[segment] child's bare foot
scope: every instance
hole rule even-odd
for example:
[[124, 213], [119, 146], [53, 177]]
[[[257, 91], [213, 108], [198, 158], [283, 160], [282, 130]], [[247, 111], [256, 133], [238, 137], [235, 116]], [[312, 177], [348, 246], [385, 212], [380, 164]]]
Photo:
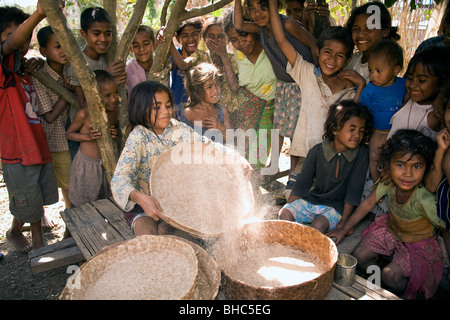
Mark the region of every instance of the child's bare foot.
[[16, 231], [11, 229], [6, 232], [6, 237], [14, 246], [17, 251], [20, 252], [24, 253], [29, 252], [32, 248], [31, 244], [29, 242], [26, 238], [22, 233], [21, 231]]
[[41, 224], [43, 228], [48, 229], [53, 229], [55, 226], [54, 222], [44, 213], [42, 218], [41, 220]]

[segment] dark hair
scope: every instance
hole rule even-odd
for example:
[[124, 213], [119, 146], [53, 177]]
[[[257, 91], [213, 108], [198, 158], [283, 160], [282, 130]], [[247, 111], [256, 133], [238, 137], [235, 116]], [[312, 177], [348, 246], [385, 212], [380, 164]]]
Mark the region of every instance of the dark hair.
[[51, 26], [46, 26], [42, 28], [37, 32], [37, 39], [40, 47], [46, 48], [49, 40], [50, 36], [54, 34], [53, 30], [52, 30]]
[[437, 88], [440, 90], [443, 86], [450, 78], [450, 49], [443, 47], [431, 47], [419, 52], [412, 57], [410, 61], [406, 72], [407, 76], [415, 71], [416, 67], [421, 62], [425, 70], [431, 75], [437, 78]]
[[383, 55], [388, 63], [392, 66], [400, 66], [403, 70], [403, 49], [396, 41], [383, 39], [374, 46], [370, 53], [370, 56], [375, 56], [379, 54]]
[[216, 25], [217, 25], [222, 28], [223, 28], [223, 25], [222, 20], [220, 17], [212, 16], [205, 21], [205, 23], [203, 31], [203, 39], [206, 39], [206, 37], [210, 27]]
[[202, 20], [199, 18], [192, 18], [181, 22], [181, 23], [176, 31], [176, 34], [179, 35], [186, 26], [191, 26], [198, 30], [200, 32], [202, 31], [203, 25]]
[[[156, 104], [155, 97], [156, 92], [166, 92], [169, 96], [170, 99], [173, 103], [173, 99], [171, 90], [165, 85], [155, 81], [145, 81], [140, 83], [133, 87], [131, 91], [130, 96], [128, 107], [129, 115], [129, 121], [131, 126], [134, 127], [138, 125], [141, 125], [149, 129], [155, 133], [154, 128], [155, 123], [151, 123], [150, 115], [152, 111]], [[156, 115], [159, 113], [156, 111]]]
[[185, 85], [189, 98], [188, 102], [186, 105], [187, 107], [191, 107], [196, 105], [202, 101], [205, 95], [205, 91], [203, 86], [205, 82], [211, 79], [216, 79], [221, 80], [221, 74], [218, 68], [213, 64], [204, 62], [197, 65], [192, 68], [186, 73], [185, 80]]
[[449, 79], [443, 86], [436, 98], [433, 102], [433, 108], [435, 113], [442, 122], [443, 122], [445, 126], [445, 113], [447, 109], [450, 109], [450, 80]]
[[379, 162], [388, 168], [390, 162], [398, 152], [404, 155], [411, 155], [411, 157], [417, 155], [424, 158], [426, 165], [426, 169], [425, 173], [427, 173], [431, 166], [434, 158], [436, 145], [434, 141], [429, 137], [415, 130], [407, 129], [399, 129], [393, 134], [391, 138], [386, 141], [381, 148], [381, 151], [379, 157]]
[[357, 117], [363, 119], [366, 121], [364, 138], [362, 139], [362, 143], [367, 142], [372, 132], [373, 126], [373, 117], [368, 108], [362, 105], [351, 100], [342, 100], [341, 102], [334, 104], [330, 106], [324, 126], [324, 132], [323, 139], [327, 139], [330, 141], [334, 140], [334, 132], [341, 129], [348, 120], [352, 117]]
[[[260, 0], [259, 5], [260, 3], [261, 10], [265, 11], [269, 11], [269, 5], [268, 0]], [[249, 0], [244, 0], [244, 7], [245, 13], [248, 17], [248, 9], [249, 3], [248, 5]], [[282, 0], [278, 0], [277, 3], [278, 10], [282, 9], [284, 6], [284, 1]]]
[[96, 77], [96, 80], [99, 86], [100, 86], [105, 83], [114, 82], [116, 82], [117, 81], [115, 77], [110, 73], [105, 70], [101, 70], [99, 69], [93, 71]]
[[328, 40], [332, 40], [339, 41], [347, 47], [347, 55], [346, 53], [347, 58], [351, 58], [354, 46], [354, 43], [352, 39], [351, 34], [348, 30], [343, 27], [339, 26], [331, 26], [323, 31], [319, 37], [316, 43], [319, 50], [323, 48], [324, 42]]
[[155, 33], [153, 28], [149, 26], [145, 25], [140, 25], [137, 30], [136, 33], [143, 32], [147, 34], [150, 38], [150, 40], [154, 43], [156, 42]]
[[81, 29], [86, 33], [87, 33], [89, 29], [94, 22], [106, 22], [110, 24], [112, 24], [113, 20], [112, 19], [106, 10], [100, 7], [90, 7], [92, 8], [87, 8], [81, 12], [80, 21]]
[[0, 7], [0, 34], [4, 32], [11, 24], [19, 25], [23, 23], [24, 21], [30, 17], [31, 16], [20, 9], [16, 7], [4, 6], [5, 7]]
[[349, 18], [346, 23], [346, 27], [351, 33], [357, 16], [364, 14], [369, 15], [373, 13], [370, 9], [371, 6], [377, 6], [380, 11], [380, 21], [382, 30], [389, 30], [389, 33], [386, 39], [395, 40], [397, 41], [400, 40], [400, 36], [398, 33], [398, 28], [392, 26], [392, 19], [390, 14], [386, 6], [382, 2], [374, 1], [360, 6], [353, 9]]
[[[234, 25], [233, 20], [234, 13], [232, 8], [227, 8], [223, 10], [223, 18], [222, 22], [223, 28], [225, 32], [228, 36], [228, 32], [233, 29], [237, 32], [239, 36], [243, 36], [244, 37], [248, 35], [250, 33], [240, 30], [236, 29]], [[255, 36], [255, 40], [260, 41], [260, 38], [259, 33], [251, 33]], [[249, 21], [251, 20], [245, 17], [244, 16], [244, 21]]]
[[299, 3], [303, 8], [304, 6], [304, 5], [306, 1], [307, 0], [287, 0], [283, 1], [285, 2], [285, 7], [286, 7], [288, 2], [295, 2]]

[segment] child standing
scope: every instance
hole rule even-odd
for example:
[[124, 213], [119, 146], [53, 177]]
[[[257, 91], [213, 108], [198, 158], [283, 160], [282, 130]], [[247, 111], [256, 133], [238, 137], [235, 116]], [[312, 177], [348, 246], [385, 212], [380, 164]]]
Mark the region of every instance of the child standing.
[[[186, 75], [185, 81], [189, 99], [187, 104], [180, 117], [180, 121], [184, 122], [194, 129], [200, 123], [201, 130], [200, 134], [208, 136], [211, 140], [224, 143], [226, 138], [226, 130], [231, 128], [228, 112], [227, 108], [224, 108], [218, 103], [221, 96], [221, 88], [220, 79], [221, 75], [218, 70], [213, 64], [207, 63], [201, 63], [190, 70]], [[206, 130], [215, 130], [220, 132], [220, 136], [213, 132]]]
[[432, 164], [435, 151], [435, 145], [432, 139], [415, 130], [403, 129], [397, 131], [383, 146], [379, 160], [385, 165], [391, 179], [390, 184], [378, 183], [372, 192], [355, 211], [343, 228], [329, 233], [329, 237], [335, 237], [338, 244], [346, 233], [358, 223], [382, 197], [387, 197], [389, 206], [389, 213], [381, 215], [362, 233], [362, 241], [353, 253], [361, 266], [368, 266], [378, 255], [389, 256], [393, 255], [393, 260], [382, 271], [382, 280], [387, 286], [400, 290], [406, 290], [404, 299], [415, 299], [418, 294], [424, 294], [426, 299], [432, 297], [441, 279], [443, 271], [442, 255], [436, 237], [435, 227], [445, 228], [445, 223], [437, 216], [435, 196], [423, 187], [424, 177]]
[[371, 177], [373, 181], [377, 181], [379, 177], [379, 171], [377, 171], [379, 150], [384, 143], [391, 127], [390, 121], [393, 115], [403, 106], [406, 93], [405, 79], [397, 76], [403, 68], [403, 50], [395, 41], [389, 40], [381, 40], [371, 51], [368, 61], [369, 75], [370, 81], [363, 90], [360, 97], [359, 102], [363, 105], [367, 107], [374, 117], [374, 130], [369, 141], [370, 161], [369, 168]]
[[[174, 103], [176, 110], [175, 116], [178, 117], [180, 116], [188, 99], [188, 94], [187, 94], [184, 82], [185, 72], [187, 70], [192, 66], [202, 62], [210, 62], [210, 56], [204, 51], [198, 49], [203, 25], [200, 19], [194, 18], [183, 21], [176, 32], [175, 36], [177, 41], [182, 45], [178, 48], [171, 44], [170, 52], [173, 60], [174, 61], [171, 73], [171, 89], [173, 93]], [[177, 62], [179, 55], [183, 59], [188, 59], [189, 63], [184, 66]]]
[[[5, 6], [0, 8], [0, 56], [1, 60], [0, 75], [1, 86], [0, 121], [0, 151], [3, 173], [9, 197], [9, 208], [13, 217], [11, 228], [7, 231], [6, 236], [18, 252], [25, 252], [45, 246], [42, 236], [41, 222], [44, 212], [43, 206], [58, 202], [58, 193], [55, 174], [52, 164], [52, 159], [44, 131], [37, 113], [38, 109], [35, 90], [30, 76], [21, 62], [28, 51], [32, 33], [37, 24], [45, 18], [45, 13], [37, 2], [36, 11], [30, 16], [18, 8]], [[31, 245], [22, 233], [22, 227], [24, 223], [31, 223], [32, 241]]]
[[[156, 46], [155, 32], [150, 26], [140, 25], [132, 42], [130, 50], [134, 57], [126, 62], [126, 75], [127, 73], [126, 84], [127, 90], [129, 95], [134, 86], [139, 83], [147, 80], [148, 75], [153, 63], [153, 55], [157, 45]], [[160, 79], [168, 85], [169, 78], [167, 73], [166, 79]]]
[[[46, 134], [49, 147], [52, 154], [53, 164], [58, 186], [61, 190], [66, 208], [70, 208], [69, 191], [69, 181], [71, 165], [72, 161], [66, 136], [66, 125], [70, 122], [69, 113], [70, 105], [63, 99], [45, 86], [38, 80], [33, 77], [33, 82], [35, 87], [39, 103], [39, 112], [42, 125]], [[64, 53], [60, 44], [50, 25], [40, 29], [37, 34], [40, 52], [46, 59], [42, 70], [61, 85], [65, 85], [64, 70], [68, 63], [68, 58]]]
[[290, 151], [293, 155], [305, 157], [310, 149], [322, 140], [324, 124], [328, 113], [329, 106], [345, 99], [353, 99], [357, 101], [361, 92], [365, 85], [364, 81], [360, 76], [350, 77], [344, 77], [338, 76], [352, 54], [353, 44], [349, 33], [342, 27], [331, 27], [323, 31], [317, 42], [318, 52], [319, 68], [304, 60], [287, 40], [281, 28], [281, 23], [274, 0], [269, 0], [270, 10], [272, 17], [272, 24], [276, 39], [282, 51], [288, 59], [286, 70], [298, 84], [302, 90], [302, 104]]
[[209, 142], [207, 138], [199, 134], [187, 125], [173, 118], [172, 94], [169, 88], [157, 82], [151, 81], [145, 81], [135, 86], [131, 93], [129, 107], [129, 116], [130, 124], [134, 127], [128, 137], [124, 148], [119, 158], [111, 183], [111, 188], [114, 199], [125, 212], [125, 217], [130, 224], [135, 236], [146, 234], [163, 234], [169, 231], [168, 225], [160, 220], [166, 218], [157, 200], [150, 195], [150, 178], [152, 165], [158, 156], [178, 144], [185, 142]]
[[[67, 137], [68, 139], [80, 142], [80, 147], [73, 160], [72, 167], [70, 174], [69, 193], [71, 203], [73, 207], [96, 200], [109, 197], [111, 195], [97, 142], [101, 136], [98, 130], [92, 128], [91, 122], [87, 108], [82, 108], [76, 114], [74, 120], [67, 130]], [[95, 70], [96, 78], [105, 108], [111, 133], [113, 139], [117, 138], [117, 131], [116, 127], [118, 119], [118, 111], [117, 104], [119, 101], [117, 80], [105, 70]]]
[[[105, 55], [111, 44], [112, 38], [112, 20], [107, 11], [100, 7], [86, 8], [81, 14], [80, 19], [81, 28], [80, 33], [85, 42], [85, 46], [82, 50], [82, 54], [90, 68], [93, 70], [106, 70], [116, 78], [119, 84], [126, 81], [125, 63], [121, 60], [115, 61], [108, 66]], [[67, 70], [67, 76], [71, 76], [71, 83], [74, 87], [77, 100], [80, 107], [86, 107], [86, 102], [83, 91], [74, 71], [71, 65]]]
[[[360, 143], [365, 141], [371, 133], [372, 116], [364, 106], [349, 100], [345, 100], [340, 103], [331, 106], [324, 126], [325, 128], [324, 140], [309, 151], [287, 203], [279, 212], [279, 218], [285, 220], [296, 221], [303, 224], [309, 224], [323, 233], [343, 226], [356, 206], [360, 203], [365, 174], [368, 167], [368, 149]], [[310, 189], [315, 184], [314, 188]]]
[[[283, 146], [284, 137], [288, 138], [292, 141], [297, 123], [302, 97], [299, 87], [291, 76], [286, 71], [286, 67], [288, 60], [275, 39], [276, 33], [273, 29], [271, 19], [273, 18], [269, 11], [268, 0], [245, 0], [244, 2], [250, 18], [253, 22], [245, 22], [243, 18], [243, 11], [241, 0], [235, 0], [234, 5], [234, 25], [237, 30], [248, 32], [259, 33], [261, 44], [270, 60], [275, 74], [279, 80], [277, 84], [277, 88], [275, 96], [273, 128], [278, 130], [279, 147], [278, 154]], [[282, 27], [277, 31], [286, 34], [287, 39], [299, 54], [307, 61], [313, 63], [317, 62], [316, 55], [316, 45], [314, 37], [296, 20], [285, 16], [278, 13], [278, 1], [275, 9], [278, 19], [282, 20]], [[290, 171], [293, 172], [299, 159], [298, 156], [291, 155], [290, 160], [291, 160]], [[275, 151], [276, 150], [272, 150], [272, 155]]]
[[414, 129], [430, 137], [435, 140], [436, 131], [439, 131], [440, 122], [435, 116], [433, 109], [433, 102], [444, 85], [449, 78], [450, 72], [450, 49], [439, 47], [434, 47], [420, 52], [413, 57], [408, 66], [406, 74], [406, 89], [410, 99], [398, 112], [394, 114], [391, 121], [392, 127], [388, 135], [388, 139], [399, 129]]
[[374, 1], [365, 4], [352, 10], [351, 15], [346, 24], [346, 28], [351, 32], [353, 41], [358, 50], [352, 57], [345, 69], [345, 73], [352, 70], [358, 72], [368, 83], [369, 79], [368, 58], [371, 51], [378, 42], [383, 39], [388, 39], [398, 41], [400, 37], [397, 32], [397, 27], [392, 27], [392, 20], [389, 12], [385, 5], [382, 2]]

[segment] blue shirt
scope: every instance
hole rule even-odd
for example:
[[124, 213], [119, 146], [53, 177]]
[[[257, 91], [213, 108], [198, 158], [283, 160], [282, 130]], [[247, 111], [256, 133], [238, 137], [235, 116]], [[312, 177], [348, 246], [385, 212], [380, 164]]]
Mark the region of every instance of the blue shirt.
[[392, 85], [385, 87], [378, 87], [369, 82], [362, 92], [359, 101], [362, 105], [366, 106], [372, 114], [374, 118], [374, 128], [378, 130], [390, 130], [391, 126], [390, 121], [393, 115], [402, 107], [404, 98], [406, 93], [406, 79], [398, 77], [397, 76], [395, 81]]

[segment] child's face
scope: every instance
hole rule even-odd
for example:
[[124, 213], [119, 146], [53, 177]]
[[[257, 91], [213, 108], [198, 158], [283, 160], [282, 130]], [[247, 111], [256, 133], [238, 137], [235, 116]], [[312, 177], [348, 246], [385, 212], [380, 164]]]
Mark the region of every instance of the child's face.
[[392, 85], [395, 81], [397, 75], [400, 71], [400, 66], [394, 66], [390, 63], [381, 55], [372, 56], [372, 54], [368, 60], [369, 78], [373, 85], [380, 87], [386, 87]]
[[117, 104], [119, 101], [118, 86], [116, 82], [114, 81], [106, 81], [99, 86], [100, 94], [101, 94], [104, 105], [107, 112], [111, 112], [117, 109]]
[[403, 155], [403, 154], [399, 152], [390, 160], [389, 169], [390, 175], [392, 182], [396, 184], [401, 191], [411, 191], [422, 182], [425, 172], [426, 168], [426, 164], [424, 158], [419, 155], [414, 155], [412, 158], [410, 154]]
[[89, 52], [92, 52], [98, 55], [102, 55], [106, 53], [107, 50], [110, 46], [112, 39], [112, 30], [110, 24], [107, 22], [93, 22], [86, 34], [82, 29], [81, 34], [83, 38], [86, 42], [86, 47]]
[[186, 25], [182, 30], [178, 36], [177, 34], [177, 40], [182, 46], [188, 55], [192, 54], [197, 50], [200, 38], [200, 31], [193, 26], [189, 25]]
[[169, 126], [170, 120], [172, 116], [172, 102], [168, 93], [164, 91], [160, 91], [155, 93], [155, 97], [156, 105], [151, 109], [150, 116], [150, 123], [152, 123], [155, 131], [158, 134], [162, 134], [167, 127]]
[[347, 60], [347, 53], [348, 49], [346, 45], [339, 41], [335, 40], [325, 40], [323, 46], [319, 52], [319, 65], [323, 74], [326, 75], [331, 75], [335, 74], [341, 71], [345, 67]]
[[48, 42], [46, 47], [41, 47], [40, 50], [41, 54], [45, 57], [46, 57], [50, 64], [51, 63], [55, 63], [63, 65], [64, 64], [68, 63], [69, 61], [62, 48], [56, 36], [57, 35], [51, 34], [49, 37]]
[[131, 45], [131, 51], [135, 57], [138, 62], [142, 63], [146, 63], [152, 60], [155, 47], [153, 42], [147, 32], [139, 31], [135, 36]]
[[349, 149], [353, 149], [357, 148], [364, 138], [365, 132], [366, 123], [365, 119], [356, 116], [352, 116], [344, 123], [343, 127], [339, 129], [334, 132], [334, 144], [337, 151], [341, 152], [345, 151]]
[[359, 51], [364, 52], [369, 52], [378, 42], [384, 38], [389, 35], [389, 30], [377, 29], [367, 25], [367, 21], [370, 16], [366, 14], [361, 14], [356, 17], [354, 24], [351, 31], [352, 33], [352, 38]]
[[249, 0], [248, 3], [248, 11], [250, 19], [255, 22], [258, 26], [266, 26], [271, 23], [270, 22], [270, 14], [268, 8], [269, 7], [261, 6], [260, 0]]
[[[16, 23], [11, 23], [8, 27], [4, 29], [0, 36], [0, 41], [4, 41], [17, 29], [19, 25], [15, 24]], [[27, 54], [29, 47], [30, 41], [26, 41], [19, 49], [19, 58], [21, 59]]]
[[295, 1], [288, 1], [286, 4], [286, 15], [295, 19], [299, 21], [302, 21], [303, 14], [303, 10], [304, 8], [299, 2]]
[[235, 49], [240, 51], [244, 53], [246, 56], [250, 55], [254, 52], [256, 48], [256, 44], [255, 35], [251, 33], [248, 33], [244, 36], [237, 33], [236, 29], [232, 28], [228, 31], [227, 35], [232, 45]]
[[424, 67], [422, 63], [418, 63], [415, 68], [415, 70], [408, 70], [407, 74], [406, 83], [406, 89], [412, 100], [420, 104], [431, 104], [438, 92], [437, 83], [437, 78], [431, 75]]
[[208, 103], [215, 104], [219, 102], [220, 98], [221, 91], [219, 82], [215, 79], [211, 79], [206, 81], [203, 85], [204, 93], [204, 101]]

